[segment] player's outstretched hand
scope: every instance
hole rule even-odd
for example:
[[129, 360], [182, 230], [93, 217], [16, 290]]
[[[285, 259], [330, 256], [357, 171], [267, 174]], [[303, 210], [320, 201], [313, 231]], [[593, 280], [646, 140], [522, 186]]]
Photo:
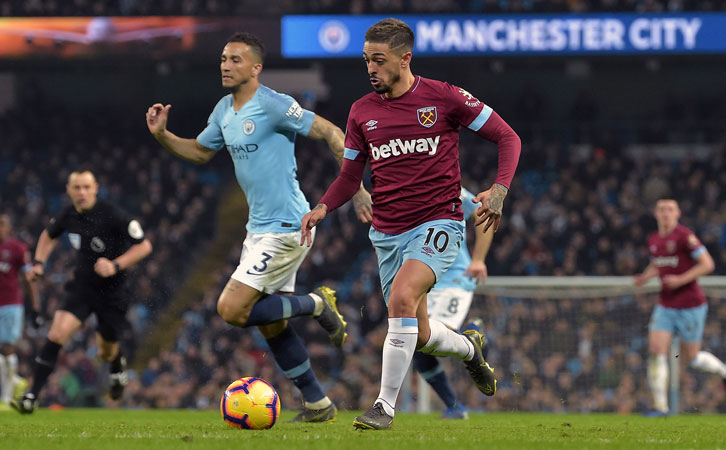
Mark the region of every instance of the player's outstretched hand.
[[94, 270], [100, 277], [107, 278], [116, 275], [117, 271], [115, 266], [112, 261], [104, 257], [100, 257], [94, 265]]
[[356, 214], [360, 221], [365, 224], [370, 224], [372, 221], [372, 202], [371, 197], [368, 191], [361, 187], [358, 191], [353, 198], [353, 203]]
[[324, 219], [327, 213], [327, 206], [323, 204], [318, 204], [315, 208], [303, 216], [301, 224], [301, 236], [300, 245], [306, 245], [310, 247], [312, 243], [311, 230]]
[[157, 103], [147, 109], [146, 118], [147, 125], [152, 135], [158, 135], [163, 134], [166, 130], [166, 126], [168, 118], [169, 109], [172, 108], [170, 104], [165, 106], [159, 103]]
[[475, 203], [481, 203], [476, 212], [477, 217], [476, 221], [476, 225], [485, 224], [482, 232], [486, 233], [490, 227], [494, 227], [495, 233], [499, 226], [502, 214], [503, 201], [509, 190], [502, 185], [495, 183], [491, 188], [478, 194], [472, 201]]
[[488, 275], [487, 267], [483, 261], [472, 261], [469, 266], [464, 273], [464, 275], [476, 280], [480, 281], [481, 283], [485, 282]]

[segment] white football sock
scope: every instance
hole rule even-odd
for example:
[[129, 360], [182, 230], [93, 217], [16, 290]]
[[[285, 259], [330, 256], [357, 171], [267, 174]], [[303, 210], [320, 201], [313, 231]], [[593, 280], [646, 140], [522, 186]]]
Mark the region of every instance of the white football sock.
[[0, 355], [0, 402], [4, 403], [8, 403], [11, 399], [13, 387], [13, 378], [9, 376], [8, 369], [7, 359], [5, 355]]
[[393, 417], [397, 397], [412, 359], [416, 347], [418, 332], [418, 322], [416, 318], [405, 317], [407, 318], [388, 318], [389, 326], [383, 347], [381, 385], [380, 393], [376, 401], [381, 403], [386, 413]]
[[647, 374], [651, 391], [653, 396], [654, 404], [654, 409], [663, 412], [668, 412], [667, 390], [668, 376], [667, 356], [662, 353], [657, 355], [650, 355], [648, 361]]
[[309, 293], [308, 295], [314, 300], [315, 306], [313, 314], [313, 318], [318, 316], [322, 313], [324, 306], [324, 300], [318, 295], [314, 293]]
[[431, 332], [430, 337], [426, 344], [419, 351], [434, 356], [454, 356], [465, 361], [470, 361], [474, 355], [474, 351], [473, 344], [466, 338], [462, 335], [450, 329], [440, 321], [429, 318], [429, 324]]
[[726, 378], [726, 364], [723, 362], [710, 352], [700, 351], [693, 360], [689, 362], [690, 367], [699, 371], [709, 373], [717, 374], [723, 378]]
[[324, 409], [325, 408], [329, 406], [332, 402], [329, 398], [329, 397], [326, 396], [322, 398], [322, 399], [315, 402], [304, 402], [305, 407], [309, 409], [316, 410]]

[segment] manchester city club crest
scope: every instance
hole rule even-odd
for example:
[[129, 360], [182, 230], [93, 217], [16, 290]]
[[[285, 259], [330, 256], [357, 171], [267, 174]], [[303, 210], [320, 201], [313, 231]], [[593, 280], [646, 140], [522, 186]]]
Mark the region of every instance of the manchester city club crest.
[[255, 130], [255, 122], [251, 119], [246, 119], [243, 123], [243, 131], [245, 135], [251, 135]]
[[427, 128], [431, 127], [436, 123], [437, 119], [437, 108], [434, 106], [428, 106], [430, 107], [419, 108], [417, 111], [417, 117], [420, 124]]

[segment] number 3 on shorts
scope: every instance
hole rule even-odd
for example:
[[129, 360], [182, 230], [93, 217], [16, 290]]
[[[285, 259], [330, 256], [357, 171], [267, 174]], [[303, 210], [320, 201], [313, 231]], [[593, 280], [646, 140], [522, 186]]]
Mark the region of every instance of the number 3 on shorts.
[[426, 237], [424, 245], [432, 244], [435, 250], [442, 254], [445, 251], [449, 243], [450, 238], [447, 232], [443, 230], [436, 231], [435, 227], [428, 227]]
[[269, 261], [272, 257], [272, 255], [271, 255], [266, 252], [262, 252], [263, 259], [260, 261], [261, 267], [257, 267], [259, 266], [257, 264], [253, 266], [253, 269], [259, 273], [260, 273], [264, 272], [267, 268], [268, 266], [267, 261]]

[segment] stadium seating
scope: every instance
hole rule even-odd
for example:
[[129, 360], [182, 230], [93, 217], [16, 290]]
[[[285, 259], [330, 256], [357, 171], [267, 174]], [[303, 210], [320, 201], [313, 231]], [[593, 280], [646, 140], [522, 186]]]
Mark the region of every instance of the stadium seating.
[[263, 3], [253, 1], [219, 0], [188, 0], [184, 2], [144, 0], [89, 0], [69, 2], [61, 2], [53, 0], [2, 0], [0, 4], [0, 16], [107, 16], [188, 15], [205, 16], [248, 15], [252, 10], [256, 14], [270, 15], [289, 14], [359, 14], [446, 13], [536, 13], [569, 12], [577, 13], [606, 11], [629, 12], [668, 12], [716, 10], [726, 10], [726, 3], [722, 0], [701, 0], [697, 1], [675, 0], [589, 0], [567, 1], [501, 0], [441, 0], [421, 2], [406, 0], [326, 0], [299, 2], [289, 0]]

